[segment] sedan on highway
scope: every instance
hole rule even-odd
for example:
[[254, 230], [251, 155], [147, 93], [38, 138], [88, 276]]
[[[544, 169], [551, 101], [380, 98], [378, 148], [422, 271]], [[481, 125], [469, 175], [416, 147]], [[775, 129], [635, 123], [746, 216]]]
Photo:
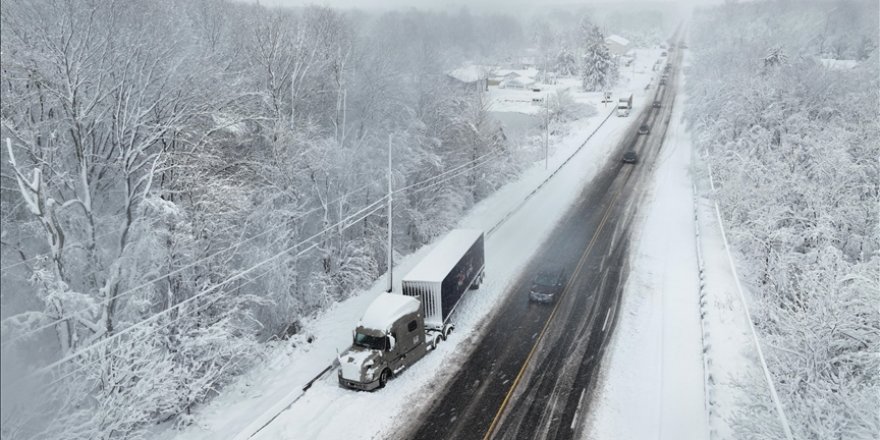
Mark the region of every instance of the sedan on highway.
[[638, 159], [637, 157], [637, 153], [633, 151], [628, 151], [630, 152], [625, 153], [622, 160], [625, 163], [635, 164], [636, 163]]
[[530, 289], [529, 300], [535, 302], [548, 303], [553, 302], [558, 295], [563, 291], [565, 283], [565, 273], [564, 269], [558, 268], [547, 268], [540, 270], [533, 281]]
[[660, 108], [661, 106], [661, 101], [655, 101], [652, 103], [652, 107], [655, 108]]
[[641, 135], [649, 134], [650, 128], [647, 124], [643, 124], [639, 127], [638, 132]]

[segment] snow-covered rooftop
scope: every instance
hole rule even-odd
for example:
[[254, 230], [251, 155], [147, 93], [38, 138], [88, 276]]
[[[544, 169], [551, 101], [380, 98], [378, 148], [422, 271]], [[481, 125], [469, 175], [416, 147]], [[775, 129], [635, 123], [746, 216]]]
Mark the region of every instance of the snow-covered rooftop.
[[620, 36], [615, 34], [610, 35], [606, 37], [606, 42], [613, 42], [624, 46], [628, 46], [630, 43], [630, 41]]
[[488, 71], [481, 66], [475, 65], [471, 65], [467, 66], [461, 67], [446, 73], [451, 77], [466, 83], [474, 82], [488, 77]]
[[820, 58], [819, 61], [823, 66], [829, 69], [836, 70], [847, 70], [852, 69], [858, 65], [858, 61], [854, 60], [842, 60], [836, 59]]
[[442, 282], [452, 268], [479, 238], [484, 233], [480, 230], [472, 229], [455, 229], [450, 232], [404, 277], [403, 281], [438, 282]]
[[370, 305], [365, 312], [360, 322], [360, 326], [370, 329], [381, 331], [386, 331], [394, 322], [400, 316], [415, 312], [419, 310], [420, 304], [415, 298], [398, 294], [383, 293], [378, 296]]

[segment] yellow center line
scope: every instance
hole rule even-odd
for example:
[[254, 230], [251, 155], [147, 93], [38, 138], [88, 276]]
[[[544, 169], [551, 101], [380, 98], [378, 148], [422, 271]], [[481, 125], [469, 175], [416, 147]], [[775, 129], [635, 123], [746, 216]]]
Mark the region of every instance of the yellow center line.
[[506, 407], [512, 394], [521, 380], [524, 373], [540, 342], [544, 336], [557, 311], [583, 267], [599, 235], [607, 221], [611, 213], [615, 203], [625, 186], [623, 185], [617, 191], [609, 204], [603, 217], [580, 260], [572, 276], [567, 282], [562, 294], [558, 299], [552, 311], [520, 369], [510, 388], [506, 394], [483, 439], [484, 440], [490, 439], [502, 414]]

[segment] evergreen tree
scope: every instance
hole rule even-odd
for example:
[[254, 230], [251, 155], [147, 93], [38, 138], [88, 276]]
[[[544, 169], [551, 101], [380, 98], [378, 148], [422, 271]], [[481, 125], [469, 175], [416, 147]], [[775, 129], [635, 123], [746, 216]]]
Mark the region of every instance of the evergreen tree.
[[561, 76], [573, 76], [577, 74], [578, 68], [577, 59], [573, 53], [565, 48], [562, 48], [556, 58], [555, 69], [557, 74]]
[[584, 37], [585, 41], [585, 49], [583, 57], [582, 69], [582, 86], [585, 91], [598, 91], [606, 89], [613, 85], [617, 78], [618, 74], [618, 68], [616, 63], [604, 42], [604, 36], [598, 26], [592, 26]]

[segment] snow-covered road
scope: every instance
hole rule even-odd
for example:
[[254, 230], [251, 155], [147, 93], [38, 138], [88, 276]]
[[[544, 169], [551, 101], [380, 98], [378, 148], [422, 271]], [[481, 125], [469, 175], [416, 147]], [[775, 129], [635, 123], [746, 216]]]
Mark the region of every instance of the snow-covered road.
[[674, 109], [672, 123], [657, 161], [647, 205], [642, 210], [642, 227], [633, 235], [634, 251], [631, 257], [631, 269], [614, 338], [605, 359], [600, 380], [585, 431], [587, 439], [628, 438], [697, 439], [706, 437], [699, 308], [699, 288], [690, 173], [690, 144], [682, 141], [686, 133], [681, 125], [681, 102]]

